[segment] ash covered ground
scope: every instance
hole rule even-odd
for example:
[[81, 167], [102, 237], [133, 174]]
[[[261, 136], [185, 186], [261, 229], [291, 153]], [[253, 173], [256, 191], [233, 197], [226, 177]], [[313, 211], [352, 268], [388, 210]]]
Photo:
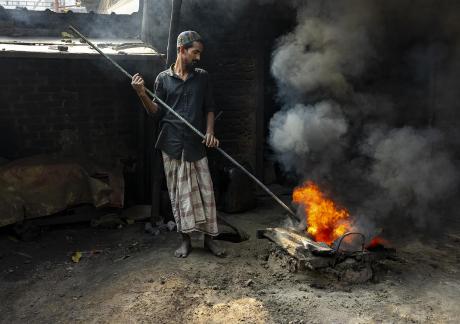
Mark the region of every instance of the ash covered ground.
[[[223, 242], [228, 252], [227, 258], [219, 259], [202, 249], [199, 241], [194, 241], [195, 248], [186, 260], [173, 257], [174, 250], [180, 241], [177, 233], [165, 233], [155, 237], [144, 233], [142, 222], [119, 229], [93, 229], [86, 225], [67, 227], [53, 227], [43, 232], [40, 238], [31, 242], [18, 241], [6, 232], [0, 238], [0, 323], [51, 323], [55, 322], [80, 323], [270, 323], [371, 323], [375, 322], [422, 323], [459, 323], [460, 317], [457, 306], [460, 302], [459, 250], [460, 232], [450, 225], [449, 232], [439, 236], [436, 241], [424, 242], [415, 239], [398, 248], [397, 259], [381, 262], [371, 282], [350, 285], [318, 272], [289, 273], [272, 255], [273, 243], [255, 238], [256, 229], [279, 225], [285, 220], [282, 209], [267, 199], [262, 199], [257, 209], [251, 212], [229, 216], [233, 223], [250, 234], [250, 239], [241, 243]], [[83, 254], [79, 263], [72, 262], [71, 257], [76, 250], [83, 251], [100, 250], [96, 255]]]

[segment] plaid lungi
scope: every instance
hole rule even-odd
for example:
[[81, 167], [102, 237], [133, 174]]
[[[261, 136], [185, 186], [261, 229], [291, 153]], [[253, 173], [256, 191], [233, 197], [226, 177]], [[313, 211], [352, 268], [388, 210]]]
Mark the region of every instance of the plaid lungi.
[[162, 152], [165, 174], [174, 217], [177, 225], [178, 232], [187, 233], [197, 231], [214, 236], [218, 234], [216, 214], [216, 208], [212, 181], [208, 166], [208, 161], [206, 157], [194, 162], [184, 161], [183, 156], [181, 160], [172, 159], [170, 156]]

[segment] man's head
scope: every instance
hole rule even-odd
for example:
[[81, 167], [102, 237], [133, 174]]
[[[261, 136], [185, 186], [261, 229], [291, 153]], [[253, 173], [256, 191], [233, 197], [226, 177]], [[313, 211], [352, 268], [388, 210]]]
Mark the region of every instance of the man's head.
[[193, 69], [200, 60], [204, 48], [204, 44], [202, 38], [197, 32], [193, 31], [185, 31], [178, 35], [177, 42], [177, 46], [178, 56], [185, 64], [188, 69]]

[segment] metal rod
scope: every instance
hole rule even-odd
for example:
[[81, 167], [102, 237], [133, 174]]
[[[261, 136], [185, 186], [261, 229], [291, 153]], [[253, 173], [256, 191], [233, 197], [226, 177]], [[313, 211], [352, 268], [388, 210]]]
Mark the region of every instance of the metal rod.
[[[258, 179], [238, 162], [223, 150], [219, 146], [215, 149], [218, 151], [226, 158], [236, 166], [254, 181], [280, 205], [289, 213], [289, 215], [293, 220], [298, 221], [295, 213], [279, 198], [267, 187]], [[163, 101], [159, 98], [151, 91], [147, 88], [145, 88], [146, 92], [160, 104], [169, 111], [192, 130], [195, 133], [203, 139], [205, 138], [205, 135], [179, 114], [170, 107]], [[69, 26], [69, 29], [73, 31], [77, 35], [81, 38], [116, 67], [129, 78], [132, 79], [132, 75], [124, 69], [110, 57], [104, 53], [95, 45], [84, 36], [77, 30], [73, 26]]]
[[177, 53], [176, 40], [178, 33], [178, 29], [180, 22], [181, 15], [180, 15], [182, 3], [182, 0], [172, 0], [172, 5], [170, 23], [167, 50], [167, 56], [166, 69], [170, 67], [170, 66], [175, 60]]
[[341, 236], [338, 241], [337, 245], [335, 249], [335, 253], [338, 253], [342, 243], [345, 238], [346, 237], [352, 235], [356, 235], [361, 237], [362, 238], [361, 251], [358, 252], [364, 252], [366, 238], [364, 234], [357, 232], [347, 232]]
[[223, 111], [221, 111], [215, 116], [214, 120], [216, 121], [220, 118], [223, 113]]

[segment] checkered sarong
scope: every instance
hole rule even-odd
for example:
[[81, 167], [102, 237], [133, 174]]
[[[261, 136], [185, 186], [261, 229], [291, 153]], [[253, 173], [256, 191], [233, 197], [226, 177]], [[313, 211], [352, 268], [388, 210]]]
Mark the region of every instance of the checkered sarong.
[[216, 214], [216, 208], [212, 181], [208, 166], [208, 161], [206, 157], [200, 160], [193, 162], [183, 161], [183, 154], [181, 160], [172, 159], [170, 156], [162, 152], [164, 167], [171, 204], [178, 232], [187, 233], [198, 231], [213, 236], [218, 234]]

